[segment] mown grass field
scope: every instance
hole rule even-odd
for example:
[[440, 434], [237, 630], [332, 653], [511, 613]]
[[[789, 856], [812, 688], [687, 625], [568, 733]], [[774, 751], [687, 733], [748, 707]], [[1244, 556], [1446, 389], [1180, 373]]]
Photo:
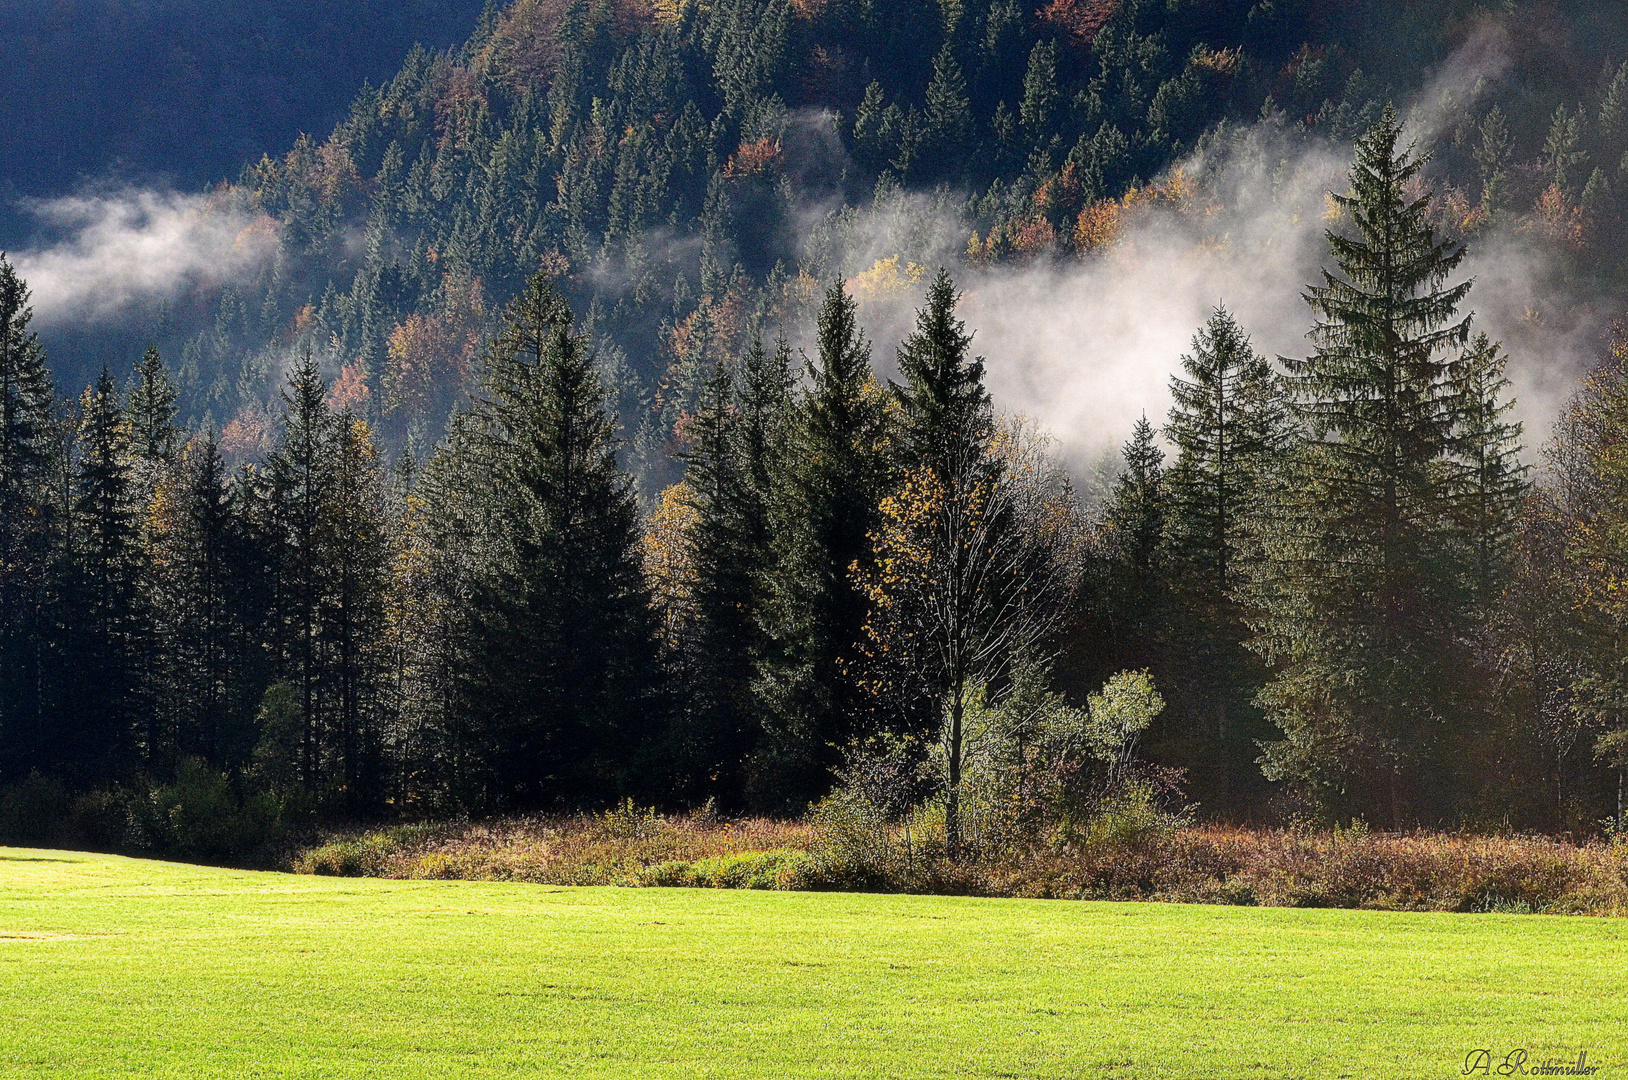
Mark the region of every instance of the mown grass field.
[[9, 1077], [714, 1077], [1459, 1077], [1470, 1049], [1528, 1050], [1528, 1067], [1586, 1050], [1600, 1077], [1628, 1075], [1628, 920], [674, 889], [564, 888], [523, 884], [319, 878], [0, 847], [0, 1074]]

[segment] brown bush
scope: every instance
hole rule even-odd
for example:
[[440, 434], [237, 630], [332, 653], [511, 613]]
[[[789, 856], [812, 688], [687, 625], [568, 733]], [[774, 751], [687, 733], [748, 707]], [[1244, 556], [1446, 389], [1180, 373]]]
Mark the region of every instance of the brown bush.
[[665, 817], [626, 808], [592, 816], [540, 816], [339, 836], [295, 856], [292, 868], [299, 872], [413, 879], [507, 880], [566, 885], [635, 885], [664, 883], [684, 876], [669, 866], [666, 878], [652, 877], [652, 869], [670, 864], [691, 865], [741, 854], [808, 850], [811, 830], [806, 826], [760, 818], [721, 822], [705, 816]]

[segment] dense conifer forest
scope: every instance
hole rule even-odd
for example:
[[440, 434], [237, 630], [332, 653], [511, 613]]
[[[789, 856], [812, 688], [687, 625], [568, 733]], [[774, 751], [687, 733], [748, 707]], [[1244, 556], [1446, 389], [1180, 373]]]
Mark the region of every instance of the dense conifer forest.
[[[1621, 303], [1628, 159], [1628, 20], [1615, 4], [1260, 0], [1055, 0], [1051, 3], [755, 0], [661, 3], [518, 0], [486, 8], [464, 46], [414, 51], [326, 137], [301, 137], [201, 198], [258, 256], [244, 272], [90, 326], [35, 330], [25, 278], [0, 261], [0, 786], [15, 821], [44, 806], [98, 844], [235, 852], [310, 821], [594, 808], [621, 801], [780, 815], [854, 798], [882, 815], [940, 806], [949, 852], [996, 842], [1005, 821], [1065, 820], [1115, 801], [1237, 822], [1326, 821], [1591, 832], [1621, 826], [1625, 728], [1617, 461], [1626, 429], [1628, 342], [1606, 336], [1551, 434], [1514, 421], [1506, 349], [1478, 320], [1466, 254], [1516, 233], [1551, 249], [1576, 305]], [[961, 301], [968, 276], [1098, 259], [1152, 206], [1200, 215], [1205, 162], [1264, 128], [1285, 146], [1336, 147], [1350, 168], [1327, 200], [1320, 277], [1306, 287], [1302, 352], [1269, 358], [1233, 311], [1217, 305], [1172, 366], [1169, 415], [1143, 416], [1103, 477], [1070, 475], [1037, 425], [997, 407]], [[889, 356], [873, 346], [859, 299], [880, 287], [910, 298], [915, 320]], [[1467, 86], [1450, 78], [1468, 48], [1501, 58]], [[887, 219], [888, 250], [859, 241]]]

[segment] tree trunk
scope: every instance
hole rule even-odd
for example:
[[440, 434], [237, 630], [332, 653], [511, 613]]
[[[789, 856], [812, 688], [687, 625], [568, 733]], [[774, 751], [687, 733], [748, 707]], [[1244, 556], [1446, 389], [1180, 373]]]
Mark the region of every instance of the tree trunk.
[[964, 684], [959, 678], [952, 689], [945, 819], [946, 845], [947, 855], [952, 862], [959, 860], [961, 851], [960, 791], [962, 756], [962, 727], [964, 707]]

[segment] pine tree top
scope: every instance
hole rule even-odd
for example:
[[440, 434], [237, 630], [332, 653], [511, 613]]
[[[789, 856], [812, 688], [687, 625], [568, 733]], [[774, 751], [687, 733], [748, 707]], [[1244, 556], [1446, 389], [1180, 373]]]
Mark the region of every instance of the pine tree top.
[[1445, 451], [1453, 416], [1447, 374], [1454, 354], [1469, 339], [1470, 317], [1456, 318], [1473, 282], [1446, 283], [1466, 256], [1466, 248], [1450, 240], [1438, 240], [1428, 221], [1429, 192], [1410, 197], [1426, 159], [1398, 146], [1402, 127], [1394, 109], [1389, 107], [1357, 144], [1349, 194], [1332, 196], [1350, 221], [1354, 235], [1326, 234], [1339, 274], [1324, 269], [1324, 286], [1309, 288], [1305, 297], [1320, 317], [1309, 335], [1317, 350], [1306, 360], [1285, 360], [1302, 414], [1318, 438], [1332, 437], [1348, 460], [1384, 458], [1388, 469], [1431, 460]]
[[1450, 240], [1437, 240], [1428, 220], [1430, 191], [1410, 198], [1409, 189], [1429, 159], [1398, 148], [1402, 125], [1394, 108], [1388, 105], [1378, 121], [1357, 141], [1349, 194], [1332, 194], [1333, 201], [1349, 218], [1357, 235], [1348, 237], [1332, 229], [1325, 233], [1341, 276], [1324, 269], [1325, 285], [1308, 289], [1307, 300], [1323, 316], [1310, 336], [1330, 356], [1363, 355], [1390, 357], [1403, 363], [1424, 363], [1440, 348], [1466, 342], [1470, 318], [1449, 323], [1472, 286], [1470, 281], [1443, 288], [1447, 279], [1466, 257], [1468, 249]]
[[968, 357], [972, 336], [954, 312], [960, 297], [947, 271], [941, 267], [927, 291], [924, 305], [917, 313], [916, 330], [898, 346], [899, 368], [907, 384], [893, 387], [904, 416], [905, 438], [909, 451], [920, 462], [943, 471], [976, 458], [994, 430], [991, 399], [984, 385], [985, 362], [982, 357]]
[[165, 460], [172, 456], [181, 433], [174, 422], [177, 412], [178, 391], [169, 378], [158, 348], [149, 345], [136, 367], [135, 377], [128, 396], [128, 407], [137, 453], [149, 460]]

